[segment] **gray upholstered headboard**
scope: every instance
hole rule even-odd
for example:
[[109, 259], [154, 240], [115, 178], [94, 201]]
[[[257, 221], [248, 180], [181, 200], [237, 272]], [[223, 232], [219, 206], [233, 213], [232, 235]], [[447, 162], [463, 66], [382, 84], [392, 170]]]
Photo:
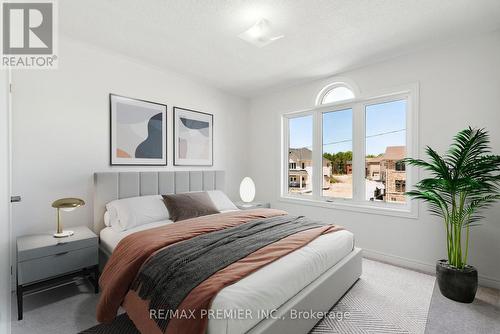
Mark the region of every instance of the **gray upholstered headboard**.
[[97, 234], [105, 227], [103, 219], [105, 211], [105, 205], [112, 200], [131, 197], [161, 194], [168, 194], [192, 191], [225, 190], [225, 172], [211, 170], [209, 171], [182, 171], [150, 172], [103, 172], [94, 174], [94, 200], [93, 204], [94, 214], [94, 230]]

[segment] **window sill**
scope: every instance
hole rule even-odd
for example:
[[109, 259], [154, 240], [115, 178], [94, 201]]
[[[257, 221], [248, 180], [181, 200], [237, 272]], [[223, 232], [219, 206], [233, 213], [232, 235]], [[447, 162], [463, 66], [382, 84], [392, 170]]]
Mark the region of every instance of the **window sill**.
[[279, 199], [280, 202], [294, 204], [311, 206], [350, 211], [372, 214], [391, 216], [414, 219], [418, 219], [418, 209], [415, 202], [411, 207], [405, 205], [404, 208], [399, 208], [389, 205], [379, 205], [375, 204], [354, 202], [350, 200], [338, 201], [317, 200], [304, 198], [299, 198], [291, 196], [281, 196]]

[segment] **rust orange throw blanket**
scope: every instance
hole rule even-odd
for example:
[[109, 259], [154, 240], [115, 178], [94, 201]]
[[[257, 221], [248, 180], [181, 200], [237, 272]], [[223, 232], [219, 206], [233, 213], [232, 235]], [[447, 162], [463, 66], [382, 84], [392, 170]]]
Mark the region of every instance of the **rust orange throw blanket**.
[[[175, 243], [203, 234], [240, 225], [252, 220], [272, 217], [287, 214], [283, 211], [270, 209], [259, 209], [255, 210], [240, 211], [200, 217], [149, 230], [138, 232], [127, 237], [120, 242], [107, 264], [100, 278], [102, 293], [97, 312], [99, 322], [109, 322], [115, 317], [119, 306], [123, 304], [129, 316], [141, 332], [150, 333], [161, 333], [154, 320], [149, 318], [149, 301], [140, 299], [134, 291], [129, 291], [130, 286], [145, 261], [156, 252]], [[178, 309], [193, 310], [208, 309], [212, 300], [220, 290], [246, 276], [265, 265], [303, 246], [322, 234], [335, 231], [341, 228], [331, 225], [327, 225], [297, 233], [266, 246], [219, 271], [193, 289], [180, 305]], [[167, 328], [167, 333], [203, 333], [207, 325], [207, 318], [189, 319], [179, 318], [171, 320]]]

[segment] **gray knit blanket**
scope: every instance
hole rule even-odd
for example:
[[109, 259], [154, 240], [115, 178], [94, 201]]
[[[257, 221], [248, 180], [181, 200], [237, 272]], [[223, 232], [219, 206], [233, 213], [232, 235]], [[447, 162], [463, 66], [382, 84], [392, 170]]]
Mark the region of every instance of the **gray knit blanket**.
[[[302, 231], [331, 224], [313, 221], [302, 216], [293, 216], [285, 215], [270, 218], [254, 220], [234, 227], [203, 234], [165, 248], [154, 255], [143, 265], [131, 288], [144, 300], [150, 300], [149, 309], [158, 310], [175, 311], [187, 295], [197, 286], [216, 272], [260, 249], [279, 240]], [[166, 316], [155, 320], [160, 328], [165, 331], [169, 320]]]

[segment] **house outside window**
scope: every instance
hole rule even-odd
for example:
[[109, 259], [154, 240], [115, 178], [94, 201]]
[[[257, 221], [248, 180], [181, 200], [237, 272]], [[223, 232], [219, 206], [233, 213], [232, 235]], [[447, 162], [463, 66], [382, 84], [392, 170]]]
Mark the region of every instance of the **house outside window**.
[[311, 197], [313, 185], [313, 155], [312, 151], [313, 131], [312, 115], [299, 115], [290, 119], [287, 123], [287, 153], [288, 168], [286, 172], [288, 181], [286, 185], [287, 195], [302, 197]]
[[[302, 194], [310, 192], [312, 184], [311, 182], [312, 178], [312, 151], [308, 148], [291, 148], [289, 151], [289, 160], [292, 161], [291, 165], [295, 165], [299, 164], [303, 167], [300, 169], [290, 168], [289, 175], [300, 181], [290, 185], [291, 188], [295, 188], [290, 192], [295, 193], [302, 193]], [[330, 173], [329, 163], [327, 159], [322, 159], [323, 166], [324, 186], [329, 185], [329, 181], [328, 177]]]
[[[307, 199], [307, 204], [353, 209], [357, 207], [369, 210], [381, 210], [393, 214], [411, 217], [416, 215], [415, 209], [405, 195], [407, 181], [411, 183], [414, 177], [412, 168], [407, 168], [402, 160], [409, 156], [415, 157], [417, 140], [417, 129], [418, 85], [411, 85], [393, 90], [382, 91], [378, 94], [362, 95], [352, 82], [344, 83], [338, 81], [319, 92], [316, 106], [310, 110], [283, 115], [284, 142], [288, 168], [282, 172], [287, 181], [282, 192], [283, 198], [292, 200]], [[299, 170], [291, 169], [294, 163], [302, 168]], [[293, 175], [297, 181], [288, 178]]]

